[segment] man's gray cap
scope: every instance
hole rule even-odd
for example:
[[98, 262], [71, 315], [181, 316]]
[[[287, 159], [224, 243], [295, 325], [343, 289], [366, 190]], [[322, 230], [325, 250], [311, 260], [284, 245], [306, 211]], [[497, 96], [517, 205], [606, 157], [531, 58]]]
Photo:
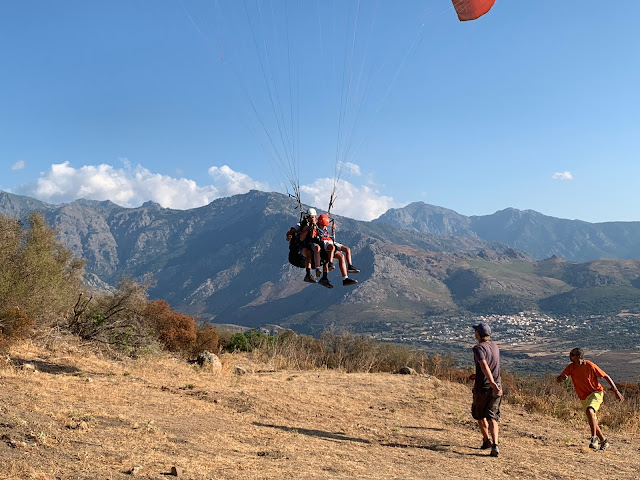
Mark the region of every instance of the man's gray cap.
[[481, 321], [478, 325], [474, 325], [473, 328], [477, 331], [480, 336], [481, 337], [490, 336], [491, 334], [491, 330], [490, 326], [486, 323]]

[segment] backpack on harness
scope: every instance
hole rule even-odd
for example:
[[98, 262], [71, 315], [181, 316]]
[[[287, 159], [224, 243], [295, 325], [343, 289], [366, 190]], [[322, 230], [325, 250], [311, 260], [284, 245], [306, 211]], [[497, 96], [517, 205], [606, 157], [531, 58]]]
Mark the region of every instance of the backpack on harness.
[[289, 248], [288, 261], [293, 265], [300, 268], [305, 268], [305, 258], [302, 254], [298, 242], [292, 239], [289, 244]]

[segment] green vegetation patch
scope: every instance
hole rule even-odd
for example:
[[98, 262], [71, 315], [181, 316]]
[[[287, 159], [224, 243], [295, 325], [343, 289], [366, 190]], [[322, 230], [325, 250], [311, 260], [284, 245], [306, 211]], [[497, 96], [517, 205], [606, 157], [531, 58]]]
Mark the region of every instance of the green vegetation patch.
[[600, 315], [614, 315], [624, 310], [634, 313], [640, 313], [640, 290], [630, 286], [605, 286], [591, 288], [577, 289], [547, 298], [539, 301], [540, 308], [546, 312], [558, 315], [580, 315], [586, 313]]

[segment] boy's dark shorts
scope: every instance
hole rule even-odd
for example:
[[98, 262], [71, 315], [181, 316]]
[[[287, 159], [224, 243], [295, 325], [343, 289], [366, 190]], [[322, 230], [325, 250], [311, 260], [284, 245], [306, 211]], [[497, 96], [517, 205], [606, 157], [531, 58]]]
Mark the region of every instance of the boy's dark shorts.
[[473, 400], [471, 409], [472, 417], [477, 420], [484, 418], [496, 421], [496, 423], [500, 418], [500, 411], [502, 396], [495, 395], [492, 389], [485, 389], [477, 391], [473, 390]]

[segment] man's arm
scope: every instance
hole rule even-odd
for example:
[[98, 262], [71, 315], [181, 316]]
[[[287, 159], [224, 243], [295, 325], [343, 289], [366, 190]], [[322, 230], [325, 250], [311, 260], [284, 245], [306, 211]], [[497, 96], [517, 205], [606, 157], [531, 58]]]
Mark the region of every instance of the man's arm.
[[491, 385], [493, 390], [496, 395], [502, 395], [502, 390], [499, 385], [495, 381], [491, 371], [486, 360], [481, 360], [478, 362], [485, 376]]
[[556, 379], [557, 382], [560, 383], [567, 379], [568, 377], [568, 375], [564, 374], [560, 374]]
[[624, 398], [617, 388], [612, 379], [607, 375], [603, 376], [605, 377], [601, 377], [608, 382], [611, 387], [611, 389], [614, 393], [619, 401], [623, 401], [625, 399]]

